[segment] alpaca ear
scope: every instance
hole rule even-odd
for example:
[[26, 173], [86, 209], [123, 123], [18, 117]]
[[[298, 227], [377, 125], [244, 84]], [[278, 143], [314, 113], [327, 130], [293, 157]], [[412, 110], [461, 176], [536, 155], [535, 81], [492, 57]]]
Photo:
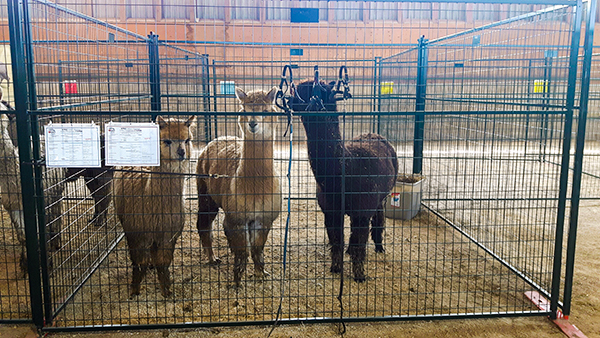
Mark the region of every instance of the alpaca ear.
[[241, 88], [237, 87], [235, 89], [235, 94], [239, 101], [244, 102], [247, 97], [247, 95]]
[[276, 95], [279, 90], [279, 88], [275, 86], [267, 93], [268, 102], [274, 102], [276, 97]]
[[156, 120], [160, 128], [166, 127], [167, 123], [161, 116], [157, 116], [157, 120]]
[[185, 123], [185, 124], [187, 127], [191, 126], [191, 125], [195, 119], [196, 117], [197, 116], [193, 115], [188, 118], [188, 119]]

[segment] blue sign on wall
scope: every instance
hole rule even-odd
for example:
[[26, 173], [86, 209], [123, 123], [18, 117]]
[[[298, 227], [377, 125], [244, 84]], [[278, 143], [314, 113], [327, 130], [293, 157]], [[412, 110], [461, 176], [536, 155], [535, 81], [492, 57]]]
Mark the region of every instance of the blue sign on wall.
[[290, 8], [291, 12], [291, 23], [319, 23], [319, 8]]

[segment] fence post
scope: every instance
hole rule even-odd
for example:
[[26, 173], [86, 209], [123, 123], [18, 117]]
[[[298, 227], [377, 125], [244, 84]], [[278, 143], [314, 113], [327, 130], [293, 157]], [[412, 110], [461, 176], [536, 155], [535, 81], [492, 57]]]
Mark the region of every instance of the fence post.
[[[212, 63], [213, 75], [213, 85], [214, 101], [213, 105], [214, 109], [214, 112], [217, 112], [218, 106], [217, 97], [218, 99], [217, 92], [217, 77], [216, 64], [214, 58]], [[217, 115], [215, 114], [213, 115], [214, 121], [214, 129], [213, 127], [214, 133], [214, 138], [218, 138], [218, 132]]]
[[[375, 84], [374, 88], [373, 97], [377, 99], [374, 103], [373, 111], [381, 113], [381, 105], [382, 101], [381, 94], [381, 74], [382, 76], [381, 67], [381, 57], [375, 57], [373, 69], [374, 69], [374, 84]], [[377, 114], [377, 117], [373, 119], [373, 124], [372, 132], [374, 133], [381, 134], [381, 114]]]
[[414, 137], [413, 142], [413, 174], [419, 174], [422, 172], [423, 152], [424, 123], [425, 119], [424, 113], [419, 113], [425, 111], [425, 102], [427, 82], [428, 52], [427, 44], [429, 40], [422, 36], [421, 36], [418, 41], [417, 77], [416, 94], [416, 105], [415, 109], [417, 113], [415, 116]]
[[581, 80], [580, 107], [577, 134], [575, 154], [571, 200], [570, 221], [567, 244], [563, 308], [563, 312], [566, 318], [570, 315], [571, 307], [574, 265], [580, 196], [582, 170], [583, 154], [585, 143], [586, 124], [587, 120], [589, 91], [590, 87], [591, 65], [593, 49], [593, 36], [596, 17], [597, 0], [591, 0], [587, 14], [585, 39], [584, 46], [584, 56]]
[[[544, 54], [544, 73], [542, 85], [542, 103], [544, 111], [548, 111], [551, 103], [550, 98], [550, 90], [552, 83], [552, 72], [554, 51], [550, 50], [546, 50]], [[548, 144], [548, 140], [552, 138], [553, 134], [552, 131], [553, 129], [550, 125], [550, 114], [539, 115], [541, 120], [540, 139], [540, 153], [539, 157], [542, 162], [546, 162], [546, 152]]]
[[209, 54], [202, 54], [202, 76], [201, 80], [202, 86], [202, 94], [204, 111], [205, 113], [204, 118], [205, 140], [208, 144], [212, 138], [212, 132], [210, 122], [210, 116], [208, 113], [210, 110], [210, 81], [209, 58]]
[[[149, 73], [149, 77], [151, 98], [151, 111], [161, 111], [161, 101], [160, 78], [160, 64], [158, 42], [158, 38], [159, 36], [152, 32], [148, 36]], [[158, 114], [152, 114], [152, 120], [155, 121]]]
[[561, 274], [563, 242], [564, 227], [566, 211], [569, 170], [571, 137], [573, 122], [574, 101], [576, 93], [578, 59], [582, 20], [582, 12], [583, 6], [581, 0], [577, 0], [575, 19], [573, 23], [573, 31], [570, 50], [569, 61], [568, 86], [567, 96], [565, 104], [566, 108], [561, 165], [556, 227], [555, 232], [554, 258], [552, 272], [552, 280], [550, 296], [550, 317], [556, 320], [559, 300]]
[[[30, 297], [30, 303], [32, 314], [32, 319], [36, 327], [40, 328], [44, 326], [43, 307], [40, 268], [39, 243], [36, 214], [36, 203], [32, 203], [35, 199], [35, 190], [30, 141], [31, 132], [28, 112], [27, 79], [23, 34], [23, 22], [18, 0], [9, 0], [8, 5], [11, 57], [13, 76], [13, 85], [19, 149], [19, 155], [22, 195], [23, 213], [25, 228]], [[25, 0], [24, 6], [28, 5]]]
[[[50, 325], [52, 321], [52, 307], [47, 246], [46, 212], [45, 207], [45, 197], [43, 179], [43, 171], [40, 165], [33, 166], [34, 176], [34, 185], [35, 189], [37, 214], [40, 263], [40, 270], [42, 281], [42, 291], [44, 302], [45, 325]], [[37, 99], [37, 94], [33, 47], [33, 43], [31, 33], [31, 23], [29, 13], [29, 0], [23, 0], [23, 33], [26, 61], [28, 91], [29, 109], [33, 111], [38, 110]], [[37, 164], [41, 163], [41, 147], [38, 116], [34, 113], [30, 118], [32, 153], [32, 161]], [[59, 81], [59, 87], [62, 88], [62, 81]]]

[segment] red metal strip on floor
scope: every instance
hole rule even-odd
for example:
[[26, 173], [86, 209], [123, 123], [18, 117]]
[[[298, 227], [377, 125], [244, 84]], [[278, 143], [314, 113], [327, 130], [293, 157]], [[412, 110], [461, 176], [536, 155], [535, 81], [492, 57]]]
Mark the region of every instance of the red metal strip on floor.
[[[557, 319], [551, 320], [554, 324], [558, 326], [561, 331], [567, 336], [571, 338], [587, 338], [587, 336], [580, 331], [576, 326], [568, 322], [568, 317], [563, 316], [562, 312], [558, 309]], [[544, 297], [540, 295], [537, 291], [529, 291], [525, 292], [525, 296], [533, 302], [540, 310], [545, 311], [550, 311], [550, 304], [548, 300]]]

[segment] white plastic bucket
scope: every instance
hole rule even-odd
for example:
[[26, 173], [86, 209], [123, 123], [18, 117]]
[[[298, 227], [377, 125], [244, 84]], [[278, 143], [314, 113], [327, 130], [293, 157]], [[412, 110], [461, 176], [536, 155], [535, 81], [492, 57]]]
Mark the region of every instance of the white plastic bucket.
[[[422, 196], [422, 184], [425, 178], [423, 176], [415, 175], [404, 175], [399, 178], [386, 200], [384, 207], [385, 216], [394, 219], [409, 220], [416, 216], [420, 209]], [[404, 181], [407, 177], [413, 179]], [[411, 182], [416, 180], [416, 182], [412, 183]]]

